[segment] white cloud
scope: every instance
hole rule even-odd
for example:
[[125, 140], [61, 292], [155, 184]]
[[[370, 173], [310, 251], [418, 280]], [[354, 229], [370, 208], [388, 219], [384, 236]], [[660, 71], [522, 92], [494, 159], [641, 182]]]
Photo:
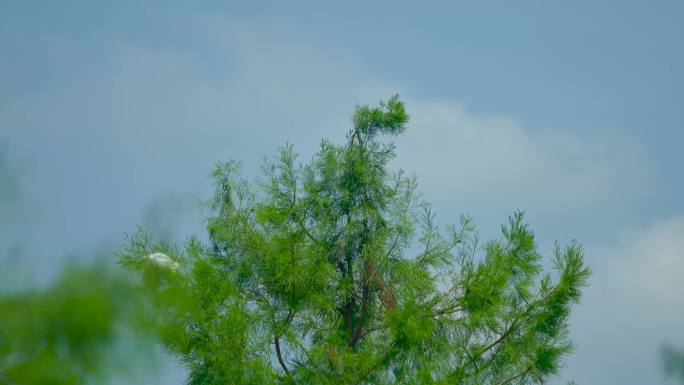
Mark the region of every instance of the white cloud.
[[554, 130], [530, 130], [511, 117], [499, 116], [480, 116], [470, 113], [459, 102], [408, 100], [408, 107], [412, 118], [411, 127], [399, 141], [398, 150], [400, 157], [397, 163], [405, 169], [417, 172], [421, 186], [431, 192], [430, 196], [441, 202], [456, 202], [462, 207], [500, 207], [506, 212], [516, 208], [554, 209], [568, 212], [579, 208], [586, 209], [646, 196], [654, 191], [655, 184], [646, 155], [639, 144], [619, 135], [582, 137], [569, 132]]
[[684, 346], [684, 336], [681, 328], [684, 323], [684, 279], [684, 216], [674, 216], [669, 219], [657, 222], [647, 226], [635, 226], [621, 232], [616, 241], [588, 248], [588, 260], [594, 271], [591, 287], [587, 289], [581, 305], [573, 316], [572, 323], [573, 340], [579, 345], [577, 351], [570, 357], [566, 375], [574, 377], [581, 384], [631, 383], [654, 384], [664, 383], [660, 353], [663, 343], [670, 342], [678, 346]]
[[683, 300], [684, 290], [684, 236], [684, 216], [676, 216], [667, 220], [655, 223], [645, 228], [631, 228], [624, 231], [621, 236], [623, 247], [608, 252], [611, 258], [617, 262], [621, 280], [636, 292], [642, 293], [653, 306], [667, 306]]

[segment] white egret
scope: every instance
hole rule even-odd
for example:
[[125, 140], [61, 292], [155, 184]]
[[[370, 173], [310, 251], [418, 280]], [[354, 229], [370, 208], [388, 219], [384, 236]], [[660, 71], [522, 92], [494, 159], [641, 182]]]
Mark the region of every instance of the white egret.
[[165, 254], [160, 252], [154, 252], [146, 257], [156, 264], [161, 267], [168, 268], [176, 272], [179, 268], [179, 263], [175, 261]]

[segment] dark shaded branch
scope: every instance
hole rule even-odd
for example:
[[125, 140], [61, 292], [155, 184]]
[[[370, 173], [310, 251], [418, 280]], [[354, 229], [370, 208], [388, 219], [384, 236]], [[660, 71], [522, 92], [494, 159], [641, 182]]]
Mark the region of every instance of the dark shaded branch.
[[361, 307], [358, 324], [351, 338], [350, 342], [350, 346], [353, 348], [358, 343], [362, 336], [363, 329], [368, 313], [368, 309], [370, 304], [371, 298], [371, 288], [369, 278], [369, 269], [370, 265], [367, 261], [364, 271], [365, 276], [363, 282], [362, 290]]
[[534, 364], [530, 364], [523, 370], [499, 383], [498, 385], [505, 385], [523, 376], [531, 371], [534, 366]]
[[274, 341], [278, 360], [280, 365], [288, 377], [291, 377], [291, 374], [284, 361], [282, 354], [279, 340], [279, 336], [275, 336], [275, 337]]
[[435, 317], [455, 313], [463, 310], [463, 308], [459, 305], [454, 305], [437, 310], [431, 314], [430, 313], [430, 317]]
[[393, 310], [396, 306], [397, 302], [395, 297], [391, 289], [381, 276], [378, 275], [375, 269], [371, 263], [368, 266], [369, 277], [378, 288], [380, 292], [380, 297], [386, 310]]

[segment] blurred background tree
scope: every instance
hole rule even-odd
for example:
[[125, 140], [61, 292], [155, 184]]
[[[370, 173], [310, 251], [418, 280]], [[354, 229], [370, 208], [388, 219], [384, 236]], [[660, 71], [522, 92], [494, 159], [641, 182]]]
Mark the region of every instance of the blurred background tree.
[[[102, 265], [67, 268], [53, 285], [44, 288], [0, 295], [0, 372], [0, 384], [14, 385], [65, 384], [107, 384], [111, 378], [122, 375], [127, 369], [136, 367], [136, 358], [144, 357], [148, 359], [153, 357], [153, 346], [150, 340], [136, 331], [142, 323], [141, 303], [131, 280]], [[125, 349], [119, 349], [126, 343], [133, 344]]]
[[684, 385], [684, 351], [676, 349], [670, 346], [665, 346], [663, 350], [664, 368], [667, 375], [679, 379]]

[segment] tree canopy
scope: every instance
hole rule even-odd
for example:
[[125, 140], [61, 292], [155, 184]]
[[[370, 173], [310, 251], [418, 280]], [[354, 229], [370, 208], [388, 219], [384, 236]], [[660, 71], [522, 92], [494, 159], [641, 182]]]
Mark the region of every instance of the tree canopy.
[[[207, 224], [209, 242], [191, 239], [178, 247], [159, 242], [142, 230], [129, 237], [119, 259], [123, 266], [138, 273], [156, 320], [151, 327], [166, 348], [180, 357], [189, 369], [189, 384], [516, 384], [545, 383], [561, 366], [563, 357], [573, 349], [568, 336], [568, 316], [590, 274], [578, 243], [556, 247], [551, 258], [556, 273], [542, 270], [542, 256], [521, 211], [513, 214], [501, 229], [501, 238], [482, 243], [470, 217], [461, 217], [459, 223], [439, 230], [434, 210], [416, 192], [416, 177], [388, 169], [396, 147], [387, 139], [406, 131], [409, 118], [398, 95], [375, 107], [357, 106], [344, 144], [335, 144], [324, 140], [310, 162], [299, 162], [291, 144], [283, 147], [263, 165], [263, 176], [252, 183], [241, 176], [238, 162], [219, 163], [212, 174], [216, 187]], [[168, 257], [162, 265], [154, 255]]]

